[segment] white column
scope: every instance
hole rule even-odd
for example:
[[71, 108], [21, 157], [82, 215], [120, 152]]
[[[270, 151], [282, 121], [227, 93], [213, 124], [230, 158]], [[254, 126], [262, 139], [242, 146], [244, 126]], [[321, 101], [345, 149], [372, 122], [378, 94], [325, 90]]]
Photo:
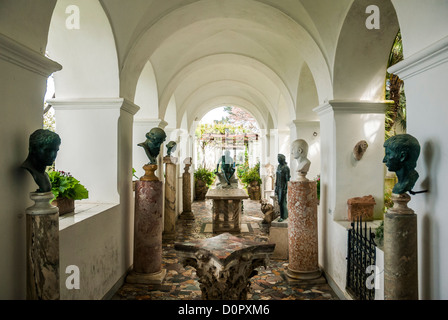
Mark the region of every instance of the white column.
[[[126, 156], [119, 149], [125, 147], [124, 136], [128, 137], [128, 133], [125, 132], [126, 128], [131, 130], [133, 115], [139, 110], [138, 106], [122, 98], [105, 98], [103, 99], [52, 99], [47, 102], [55, 108], [56, 126], [56, 131], [60, 136], [62, 141], [56, 162], [56, 169], [70, 172], [76, 178], [89, 189], [89, 199], [85, 202], [97, 202], [120, 203], [119, 190], [119, 176], [123, 163], [127, 163]], [[133, 174], [129, 167], [129, 178]]]
[[[367, 195], [372, 195], [376, 202], [374, 217], [378, 218], [382, 215], [384, 191], [384, 165], [382, 161], [384, 154], [384, 130], [385, 112], [388, 102], [346, 101], [339, 101], [333, 100], [314, 109], [320, 117], [321, 151], [321, 193], [321, 203], [323, 211], [333, 216], [333, 220], [347, 220], [347, 199]], [[366, 140], [369, 147], [360, 161], [356, 161], [353, 156], [353, 148], [361, 140]]]

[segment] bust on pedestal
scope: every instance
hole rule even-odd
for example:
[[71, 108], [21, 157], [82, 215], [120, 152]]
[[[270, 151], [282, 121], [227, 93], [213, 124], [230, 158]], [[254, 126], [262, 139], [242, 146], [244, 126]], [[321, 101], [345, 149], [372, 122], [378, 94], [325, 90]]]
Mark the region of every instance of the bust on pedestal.
[[134, 258], [133, 269], [125, 280], [130, 283], [153, 284], [160, 284], [163, 280], [166, 274], [166, 269], [162, 269], [162, 243], [163, 221], [163, 182], [158, 179], [153, 173], [157, 168], [157, 158], [159, 154], [161, 145], [166, 138], [165, 132], [160, 128], [154, 128], [146, 134], [147, 141], [137, 145], [144, 148], [150, 162], [143, 167], [145, 170], [145, 175], [136, 182], [135, 199], [134, 238]]
[[384, 295], [386, 300], [400, 300], [404, 299], [413, 300], [418, 300], [418, 266], [417, 243], [417, 217], [413, 210], [407, 207], [407, 204], [411, 198], [407, 192], [412, 190], [419, 176], [415, 169], [420, 152], [420, 145], [416, 138], [408, 134], [400, 134], [390, 138], [384, 143], [385, 151], [385, 156], [383, 161], [391, 172], [395, 172], [397, 176], [398, 181], [393, 188], [391, 198], [395, 205], [387, 211], [384, 217]]
[[315, 283], [325, 282], [318, 264], [318, 236], [317, 213], [317, 182], [307, 180], [306, 175], [310, 166], [310, 162], [307, 158], [308, 145], [304, 139], [297, 139], [292, 144], [292, 154], [298, 163], [298, 180], [288, 182], [288, 205], [289, 219], [288, 226], [289, 248], [289, 263], [287, 271], [288, 281], [293, 282], [311, 282]]
[[26, 209], [26, 230], [27, 264], [26, 268], [27, 299], [34, 300], [60, 300], [59, 275], [59, 209], [49, 203], [54, 197], [52, 191], [52, 186], [46, 171], [46, 167], [52, 165], [55, 160], [61, 143], [61, 139], [56, 133], [43, 129], [39, 129], [30, 135], [29, 144], [29, 153], [27, 158], [21, 167], [29, 171], [39, 187], [36, 191], [31, 193], [30, 197], [35, 203], [33, 206]]

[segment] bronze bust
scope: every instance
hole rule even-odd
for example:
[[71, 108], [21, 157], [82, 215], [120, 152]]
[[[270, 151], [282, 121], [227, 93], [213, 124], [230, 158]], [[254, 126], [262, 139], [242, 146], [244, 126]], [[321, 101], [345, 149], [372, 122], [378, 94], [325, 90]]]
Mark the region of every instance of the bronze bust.
[[149, 163], [152, 164], [157, 164], [157, 158], [160, 152], [160, 148], [161, 144], [165, 141], [166, 137], [166, 134], [163, 129], [157, 127], [152, 129], [147, 133], [146, 134], [146, 141], [138, 144], [138, 146], [143, 147], [144, 150], [150, 161]]
[[419, 176], [419, 175], [415, 169], [420, 152], [420, 144], [416, 138], [408, 134], [399, 134], [390, 138], [384, 143], [385, 151], [385, 156], [383, 159], [383, 163], [385, 163], [389, 170], [396, 173], [398, 181], [393, 188], [392, 192], [395, 194], [402, 194], [408, 191], [411, 191]]
[[30, 135], [29, 142], [29, 154], [21, 167], [28, 170], [39, 187], [36, 191], [41, 193], [50, 192], [52, 187], [46, 169], [47, 166], [51, 166], [55, 161], [61, 142], [59, 135], [49, 130], [43, 129], [38, 129]]

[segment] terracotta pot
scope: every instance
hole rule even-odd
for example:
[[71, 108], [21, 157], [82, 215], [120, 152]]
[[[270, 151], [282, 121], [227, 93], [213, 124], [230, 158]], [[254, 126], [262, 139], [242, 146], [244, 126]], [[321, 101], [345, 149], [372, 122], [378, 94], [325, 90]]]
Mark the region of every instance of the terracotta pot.
[[53, 201], [52, 200], [52, 205], [57, 206], [59, 209], [59, 214], [60, 216], [68, 213], [74, 212], [75, 207], [73, 199], [63, 198], [58, 198]]

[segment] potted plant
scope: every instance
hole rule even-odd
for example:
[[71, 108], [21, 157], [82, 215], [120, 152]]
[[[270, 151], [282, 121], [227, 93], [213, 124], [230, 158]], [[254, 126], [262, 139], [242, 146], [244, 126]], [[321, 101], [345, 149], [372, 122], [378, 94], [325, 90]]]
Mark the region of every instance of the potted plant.
[[195, 200], [205, 200], [205, 196], [208, 190], [213, 183], [215, 179], [215, 175], [213, 171], [209, 170], [206, 168], [201, 166], [194, 172], [195, 188]]
[[259, 171], [260, 169], [260, 163], [257, 163], [253, 168], [249, 168], [248, 170], [243, 171], [240, 177], [242, 182], [245, 186], [247, 190], [250, 199], [253, 200], [260, 200], [261, 198], [261, 190], [260, 185], [262, 184], [262, 180], [261, 180]]
[[74, 211], [74, 200], [88, 199], [88, 190], [75, 178], [68, 172], [53, 170], [48, 172], [48, 173], [52, 187], [52, 190], [54, 197], [52, 204], [59, 208], [59, 214], [62, 215]]
[[135, 180], [133, 180], [132, 183], [133, 191], [135, 191], [136, 181], [139, 180], [138, 176], [136, 175], [136, 171], [133, 167], [132, 170], [133, 178], [137, 179]]

